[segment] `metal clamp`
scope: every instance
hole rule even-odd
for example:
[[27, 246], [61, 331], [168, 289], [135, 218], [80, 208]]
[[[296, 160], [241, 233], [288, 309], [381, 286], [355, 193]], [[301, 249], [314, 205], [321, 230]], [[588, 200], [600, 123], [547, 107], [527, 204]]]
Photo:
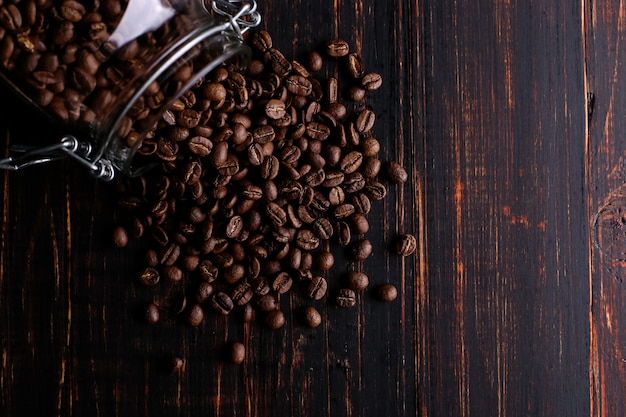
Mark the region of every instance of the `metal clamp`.
[[107, 181], [113, 179], [115, 175], [115, 170], [108, 160], [103, 159], [93, 162], [87, 159], [93, 149], [90, 143], [80, 141], [76, 138], [68, 135], [63, 137], [58, 143], [52, 145], [40, 147], [31, 147], [15, 145], [10, 147], [10, 151], [16, 154], [0, 160], [0, 169], [16, 171], [28, 167], [53, 161], [69, 156], [89, 169], [94, 176]]
[[211, 5], [212, 9], [215, 13], [225, 17], [230, 20], [233, 28], [235, 30], [241, 35], [251, 28], [259, 25], [261, 21], [261, 16], [257, 9], [256, 1], [252, 0], [212, 0]]

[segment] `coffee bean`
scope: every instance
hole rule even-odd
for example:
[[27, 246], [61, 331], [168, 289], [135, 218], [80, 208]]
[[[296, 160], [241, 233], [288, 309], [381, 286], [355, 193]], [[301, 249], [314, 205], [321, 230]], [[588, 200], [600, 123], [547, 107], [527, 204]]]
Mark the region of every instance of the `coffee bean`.
[[252, 36], [251, 41], [252, 45], [256, 48], [261, 52], [265, 52], [271, 48], [273, 43], [270, 35], [266, 30], [262, 30], [255, 32]]
[[372, 181], [365, 186], [365, 191], [370, 199], [375, 201], [379, 201], [385, 198], [387, 191], [386, 187], [381, 183], [377, 181]]
[[289, 291], [292, 285], [292, 279], [287, 272], [281, 272], [277, 274], [272, 283], [272, 289], [279, 294], [283, 294]]
[[365, 89], [358, 86], [353, 86], [351, 87], [350, 87], [347, 93], [347, 98], [351, 101], [355, 102], [359, 102], [363, 100], [365, 96], [366, 92], [366, 90]]
[[360, 239], [352, 244], [351, 255], [354, 260], [358, 261], [362, 261], [368, 258], [371, 254], [373, 249], [372, 245], [370, 241], [366, 239]]
[[306, 229], [302, 229], [297, 232], [296, 237], [296, 243], [298, 247], [302, 249], [307, 251], [316, 249], [319, 245], [319, 238], [310, 230]]
[[168, 362], [167, 367], [170, 372], [177, 372], [183, 369], [184, 365], [184, 360], [178, 357], [172, 357]]
[[335, 302], [337, 306], [345, 308], [350, 308], [356, 306], [356, 296], [355, 292], [351, 289], [347, 288], [341, 288], [338, 292], [335, 298]]
[[349, 75], [353, 78], [357, 79], [363, 76], [363, 66], [362, 61], [359, 55], [355, 53], [351, 53], [347, 56], [346, 63], [346, 68]]
[[354, 233], [358, 235], [362, 235], [366, 234], [369, 230], [369, 223], [366, 216], [361, 213], [356, 213], [350, 216], [350, 221], [351, 219], [352, 226]]
[[404, 256], [408, 256], [415, 252], [417, 247], [417, 243], [416, 239], [413, 235], [409, 234], [402, 234], [397, 238], [395, 249], [398, 254]]
[[254, 294], [249, 283], [244, 281], [238, 284], [233, 290], [231, 296], [232, 299], [235, 304], [241, 306], [247, 304], [252, 298]]
[[330, 270], [333, 266], [335, 261], [332, 253], [328, 251], [323, 251], [316, 254], [314, 258], [314, 267], [322, 271], [326, 271]]
[[272, 310], [267, 313], [264, 321], [267, 327], [273, 330], [277, 330], [285, 325], [286, 321], [284, 314], [281, 310]]
[[198, 285], [195, 291], [195, 297], [194, 295], [195, 301], [199, 304], [206, 302], [210, 298], [214, 291], [214, 286], [207, 282], [202, 282], [198, 284]]
[[358, 170], [361, 165], [363, 161], [363, 154], [358, 151], [352, 151], [348, 153], [341, 159], [339, 167], [344, 174], [351, 174]]
[[141, 273], [139, 277], [141, 284], [148, 286], [152, 286], [157, 285], [160, 279], [160, 273], [155, 269], [151, 267], [146, 267]]
[[146, 307], [145, 309], [144, 316], [146, 321], [150, 324], [155, 324], [159, 322], [160, 318], [160, 313], [157, 305], [153, 303], [149, 303]]
[[320, 239], [325, 240], [329, 240], [333, 235], [333, 229], [332, 225], [328, 219], [324, 218], [319, 218], [314, 221], [312, 225], [312, 229], [316, 236]]
[[303, 321], [305, 325], [311, 328], [316, 328], [321, 324], [322, 318], [318, 310], [310, 306], [305, 306], [301, 311], [301, 316]]
[[371, 110], [367, 109], [359, 114], [354, 124], [356, 130], [360, 133], [364, 133], [368, 132], [373, 128], [375, 121], [375, 114]]
[[364, 177], [370, 179], [375, 178], [379, 174], [381, 167], [381, 162], [378, 158], [372, 157], [367, 157], [364, 162], [361, 169]]
[[214, 310], [224, 315], [228, 314], [233, 310], [234, 306], [233, 300], [225, 293], [220, 291], [215, 294], [211, 297], [211, 304]]
[[330, 103], [336, 103], [338, 99], [338, 81], [337, 79], [333, 77], [329, 77], [327, 80], [327, 102]]
[[309, 71], [314, 72], [320, 71], [322, 67], [323, 63], [323, 59], [322, 56], [317, 52], [315, 51], [311, 51], [307, 54], [306, 59], [306, 65]]
[[277, 307], [276, 301], [273, 295], [267, 293], [258, 297], [256, 301], [256, 305], [259, 310], [263, 312], [268, 312], [276, 309]]
[[372, 72], [363, 75], [361, 80], [361, 84], [364, 89], [368, 91], [374, 91], [380, 88], [382, 84], [382, 78], [379, 74]]
[[187, 323], [193, 327], [198, 327], [204, 320], [204, 312], [199, 304], [193, 304], [189, 309], [187, 316]]
[[245, 359], [246, 354], [245, 347], [242, 342], [232, 342], [229, 347], [229, 359], [231, 363], [236, 364], [242, 364]]
[[279, 205], [275, 203], [270, 201], [266, 206], [265, 212], [268, 217], [273, 224], [278, 227], [282, 226], [286, 223], [287, 219], [287, 214]]
[[335, 234], [337, 237], [338, 243], [342, 246], [347, 246], [351, 241], [351, 233], [349, 225], [345, 221], [340, 221], [336, 223], [336, 230]]
[[397, 290], [395, 286], [391, 284], [382, 284], [376, 288], [375, 292], [377, 298], [381, 301], [386, 302], [390, 302], [396, 299], [398, 294], [397, 295]]
[[311, 92], [312, 88], [312, 84], [306, 77], [299, 75], [291, 75], [286, 78], [285, 83], [287, 90], [291, 93], [295, 95], [304, 96], [308, 96]]
[[128, 234], [125, 228], [121, 226], [116, 226], [113, 232], [113, 241], [116, 247], [122, 248], [125, 247], [128, 243]]
[[334, 39], [327, 42], [326, 47], [326, 52], [329, 56], [334, 57], [343, 57], [349, 53], [349, 46], [347, 42], [343, 40], [338, 39]]
[[174, 265], [170, 265], [163, 268], [162, 273], [163, 273], [163, 277], [168, 281], [174, 283], [180, 282], [183, 278], [183, 271], [178, 267]]
[[402, 184], [407, 181], [408, 175], [405, 169], [399, 163], [391, 161], [388, 165], [386, 171], [387, 176], [393, 183], [398, 184]]
[[362, 291], [368, 287], [369, 283], [369, 278], [365, 273], [361, 272], [354, 271], [350, 271], [347, 275], [346, 282], [349, 288], [355, 291]]
[[326, 294], [328, 285], [326, 279], [320, 276], [314, 276], [309, 282], [308, 280], [306, 295], [315, 300], [319, 300], [323, 298]]

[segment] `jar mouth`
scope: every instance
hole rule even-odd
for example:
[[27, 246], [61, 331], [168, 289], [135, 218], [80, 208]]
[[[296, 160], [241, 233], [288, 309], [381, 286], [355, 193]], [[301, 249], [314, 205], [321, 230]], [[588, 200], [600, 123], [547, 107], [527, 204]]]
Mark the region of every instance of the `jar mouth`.
[[[135, 155], [152, 129], [169, 108], [206, 75], [225, 62], [229, 62], [240, 68], [244, 68], [251, 56], [251, 51], [240, 36], [232, 30], [230, 21], [221, 25], [204, 29], [199, 29], [189, 34], [172, 46], [159, 63], [149, 70], [149, 74], [137, 81], [138, 87], [130, 99], [126, 101], [117, 114], [110, 119], [110, 123], [99, 131], [100, 137], [95, 139], [99, 146], [94, 156], [95, 160], [106, 159], [117, 169], [127, 176], [139, 176], [155, 164], [136, 160]], [[148, 88], [155, 83], [161, 85], [171, 78], [183, 65], [196, 61], [202, 55], [205, 61], [201, 67], [194, 70], [194, 74], [164, 100], [158, 111], [154, 112], [143, 124], [151, 126], [137, 133], [131, 143], [119, 133], [123, 125], [128, 122], [131, 109], [141, 99]]]

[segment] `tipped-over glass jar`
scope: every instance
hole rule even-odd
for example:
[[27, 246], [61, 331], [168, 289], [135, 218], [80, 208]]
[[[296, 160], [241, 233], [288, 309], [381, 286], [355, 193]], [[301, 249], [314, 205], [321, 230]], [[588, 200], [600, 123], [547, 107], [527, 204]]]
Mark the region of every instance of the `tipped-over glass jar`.
[[15, 170], [68, 155], [82, 163], [96, 176], [105, 179], [112, 179], [118, 170], [128, 175], [139, 174], [144, 168], [133, 163], [134, 156], [144, 139], [152, 134], [159, 117], [178, 100], [185, 100], [185, 93], [213, 69], [226, 61], [243, 68], [249, 59], [251, 50], [243, 42], [243, 32], [261, 22], [255, 2], [242, 0], [87, 0], [25, 0], [13, 3], [0, 1], [0, 76], [15, 92], [68, 132], [56, 143], [42, 147], [12, 147], [12, 156], [0, 160], [0, 168]]

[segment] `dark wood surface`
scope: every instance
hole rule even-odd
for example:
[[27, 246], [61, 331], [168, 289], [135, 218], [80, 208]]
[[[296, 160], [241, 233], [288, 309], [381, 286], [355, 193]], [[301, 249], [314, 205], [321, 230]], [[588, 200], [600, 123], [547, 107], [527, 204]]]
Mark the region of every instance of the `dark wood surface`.
[[[142, 321], [137, 308], [150, 297], [131, 279], [141, 264], [136, 251], [115, 249], [110, 242], [114, 202], [111, 186], [88, 177], [81, 168], [67, 161], [0, 176], [3, 201], [0, 223], [0, 416], [438, 416], [617, 416], [626, 414], [626, 387], [625, 321], [626, 182], [626, 9], [617, 0], [460, 1], [260, 1], [265, 25], [277, 45], [293, 58], [333, 37], [345, 38], [362, 56], [367, 69], [381, 73], [385, 84], [367, 102], [378, 114], [375, 132], [382, 144], [381, 159], [403, 161], [411, 177], [405, 186], [391, 189], [389, 197], [370, 216], [374, 255], [362, 264], [372, 283], [392, 282], [399, 288], [399, 299], [389, 304], [378, 303], [365, 291], [352, 311], [322, 304], [324, 324], [311, 331], [290, 320], [285, 328], [274, 332], [213, 315], [197, 330], [183, 325], [148, 326]], [[2, 90], [0, 127], [9, 146], [34, 135], [46, 136], [28, 109], [12, 104], [9, 92]], [[418, 253], [405, 259], [387, 253], [394, 234], [413, 231], [419, 240]], [[220, 360], [221, 349], [228, 340], [244, 340], [249, 356], [241, 367]], [[171, 374], [159, 367], [163, 359], [174, 353], [186, 359], [184, 370]], [[291, 300], [282, 300], [287, 311]]]

